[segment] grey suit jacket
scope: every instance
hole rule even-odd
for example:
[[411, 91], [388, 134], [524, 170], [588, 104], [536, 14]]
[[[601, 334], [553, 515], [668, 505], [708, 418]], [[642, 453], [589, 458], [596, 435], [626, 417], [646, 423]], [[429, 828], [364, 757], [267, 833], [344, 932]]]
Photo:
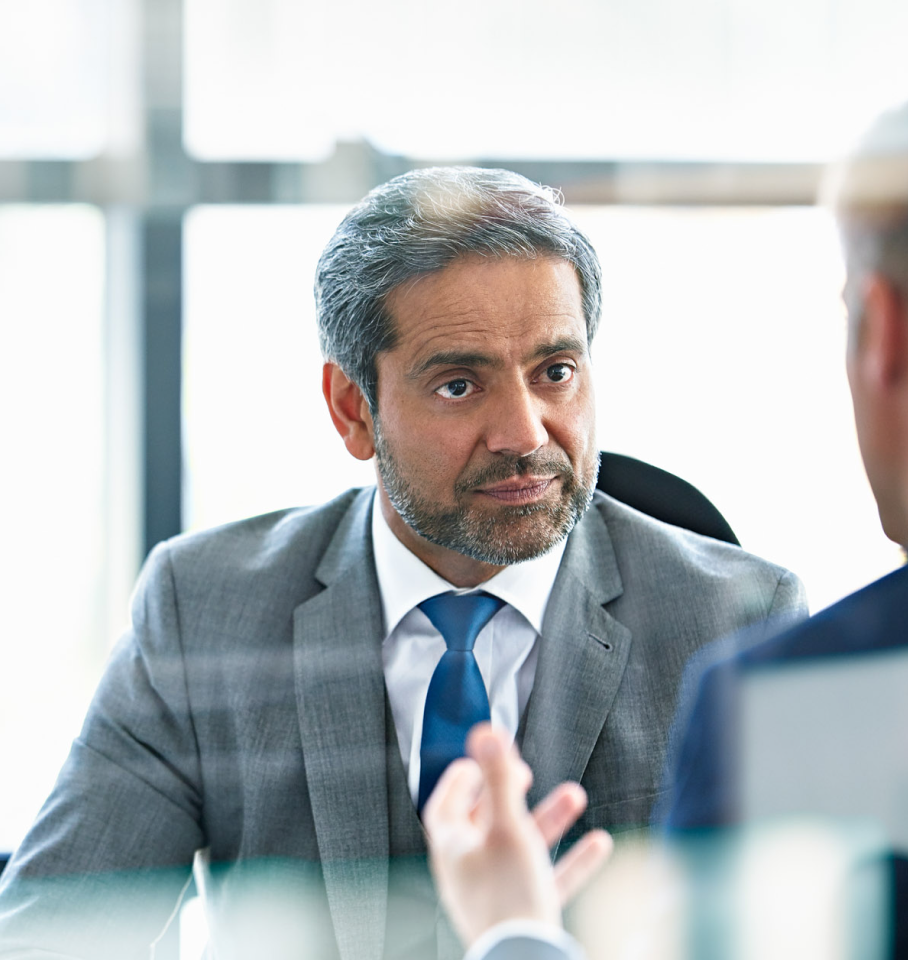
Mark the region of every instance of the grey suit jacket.
[[[372, 489], [349, 492], [320, 508], [291, 510], [176, 539], [157, 548], [147, 562], [135, 594], [131, 627], [117, 646], [55, 789], [4, 875], [0, 893], [0, 956], [30, 956], [36, 942], [67, 956], [95, 956], [99, 928], [109, 940], [111, 956], [130, 956], [158, 935], [188, 877], [195, 854], [203, 850], [215, 929], [230, 927], [217, 956], [263, 954], [255, 937], [270, 924], [278, 938], [269, 956], [298, 955], [301, 941], [317, 956], [379, 960], [383, 942], [389, 843], [381, 608], [370, 539]], [[596, 825], [614, 830], [646, 824], [656, 797], [679, 679], [688, 655], [710, 640], [764, 618], [799, 615], [805, 608], [800, 584], [791, 574], [735, 548], [652, 520], [598, 493], [592, 507], [570, 536], [543, 623], [535, 684], [518, 735], [535, 776], [531, 803], [567, 777], [583, 781], [591, 803], [577, 831]]]

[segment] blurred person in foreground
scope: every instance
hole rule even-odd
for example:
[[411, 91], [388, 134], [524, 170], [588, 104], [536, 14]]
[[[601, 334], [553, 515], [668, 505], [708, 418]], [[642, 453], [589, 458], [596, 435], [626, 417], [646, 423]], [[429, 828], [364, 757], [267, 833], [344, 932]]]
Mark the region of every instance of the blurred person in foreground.
[[794, 575], [729, 545], [653, 520], [598, 492], [592, 342], [601, 314], [601, 270], [593, 247], [564, 211], [555, 192], [502, 169], [434, 168], [410, 172], [376, 188], [344, 218], [319, 260], [315, 289], [328, 411], [351, 456], [376, 462], [376, 486], [347, 492], [323, 506], [287, 510], [172, 540], [154, 549], [139, 579], [130, 627], [115, 650], [53, 793], [0, 881], [0, 956], [95, 955], [127, 956], [158, 938], [195, 867], [204, 891], [216, 956], [263, 956], [263, 930], [269, 955], [371, 960], [459, 956], [460, 946], [438, 911], [419, 814], [446, 763], [461, 754], [468, 726], [489, 718], [515, 737], [533, 774], [532, 804], [563, 780], [582, 780], [590, 804], [579, 827], [624, 828], [647, 823], [659, 783], [683, 663], [702, 645], [743, 626], [804, 612], [803, 590]]
[[442, 901], [468, 951], [466, 960], [581, 960], [580, 946], [562, 929], [561, 908], [590, 880], [611, 852], [612, 840], [604, 830], [588, 831], [553, 867], [549, 852], [584, 811], [587, 796], [577, 783], [561, 783], [530, 814], [525, 797], [533, 776], [504, 732], [483, 723], [472, 730], [467, 745], [468, 759], [457, 760], [448, 767], [426, 807], [424, 816], [432, 868]]
[[[902, 683], [890, 690], [885, 675], [904, 670], [908, 644], [908, 568], [902, 567], [775, 638], [720, 656], [704, 670], [690, 669], [690, 698], [678, 714], [680, 736], [672, 764], [672, 793], [666, 821], [674, 839], [702, 850], [698, 861], [717, 871], [718, 839], [783, 824], [796, 816], [808, 831], [826, 823], [862, 825], [878, 834], [883, 848], [898, 855], [878, 860], [878, 896], [866, 896], [866, 910], [852, 918], [861, 933], [855, 956], [908, 956], [908, 892], [904, 858], [908, 819], [903, 785], [908, 781], [901, 707], [907, 694]], [[847, 159], [829, 170], [825, 189], [839, 227], [847, 270], [843, 294], [848, 326], [846, 363], [861, 454], [885, 534], [904, 548], [908, 543], [908, 108], [908, 104], [879, 118]], [[842, 897], [849, 884], [856, 885], [873, 858], [862, 855], [843, 873], [834, 912], [841, 918], [860, 895]], [[799, 867], [789, 854], [808, 834], [792, 829], [789, 844], [780, 844], [777, 880]], [[765, 703], [764, 728], [784, 709], [785, 731], [761, 749], [759, 713]], [[850, 956], [846, 930], [835, 947], [841, 956]], [[808, 886], [825, 882], [818, 873], [793, 896], [802, 898]], [[780, 928], [776, 949], [788, 943]], [[865, 718], [882, 718], [874, 729]], [[841, 834], [843, 852], [851, 841]], [[865, 723], [859, 739], [851, 734]]]

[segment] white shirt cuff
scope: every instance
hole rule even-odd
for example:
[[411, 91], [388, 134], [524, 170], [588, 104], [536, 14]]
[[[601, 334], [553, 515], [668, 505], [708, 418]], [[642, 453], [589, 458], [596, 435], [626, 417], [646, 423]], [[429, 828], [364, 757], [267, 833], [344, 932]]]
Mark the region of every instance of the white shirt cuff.
[[564, 955], [567, 960], [585, 960], [585, 956], [578, 942], [559, 926], [528, 919], [518, 919], [501, 922], [490, 928], [475, 941], [465, 955], [464, 960], [482, 960], [495, 947], [504, 940], [515, 938], [532, 939], [552, 946]]

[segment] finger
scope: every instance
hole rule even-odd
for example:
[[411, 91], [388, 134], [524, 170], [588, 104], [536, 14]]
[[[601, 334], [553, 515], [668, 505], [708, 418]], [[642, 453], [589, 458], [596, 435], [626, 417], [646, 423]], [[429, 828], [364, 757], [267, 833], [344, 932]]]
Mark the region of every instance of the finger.
[[555, 881], [562, 905], [568, 903], [592, 877], [611, 854], [614, 845], [611, 836], [603, 830], [593, 830], [584, 835], [555, 865]]
[[534, 809], [532, 814], [538, 828], [544, 839], [547, 846], [551, 847], [560, 839], [564, 832], [574, 824], [586, 807], [587, 801], [586, 793], [580, 785], [572, 782], [565, 782], [553, 789]]
[[525, 798], [533, 782], [533, 774], [528, 764], [515, 752], [515, 765], [513, 786], [516, 794]]
[[423, 811], [423, 822], [430, 836], [439, 831], [444, 825], [468, 820], [482, 786], [482, 772], [474, 760], [467, 758], [460, 758], [451, 763], [445, 770], [427, 801]]
[[520, 758], [505, 731], [495, 728], [488, 724], [482, 724], [474, 728], [468, 737], [467, 751], [478, 763], [485, 781], [484, 802], [487, 806], [492, 822], [501, 822], [522, 812], [524, 805], [523, 799], [530, 780], [529, 769]]

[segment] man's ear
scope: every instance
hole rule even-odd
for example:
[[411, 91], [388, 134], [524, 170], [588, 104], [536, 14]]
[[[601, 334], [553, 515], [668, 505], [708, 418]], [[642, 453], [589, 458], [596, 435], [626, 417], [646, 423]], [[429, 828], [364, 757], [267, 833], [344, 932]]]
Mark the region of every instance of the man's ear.
[[360, 460], [368, 460], [374, 455], [374, 427], [368, 404], [359, 387], [349, 379], [337, 364], [328, 362], [323, 365], [323, 391], [332, 420], [349, 453]]
[[886, 393], [895, 390], [908, 390], [908, 318], [905, 314], [905, 301], [899, 289], [888, 279], [878, 274], [871, 274], [864, 283], [863, 311], [856, 337], [853, 361], [868, 385], [874, 390]]

